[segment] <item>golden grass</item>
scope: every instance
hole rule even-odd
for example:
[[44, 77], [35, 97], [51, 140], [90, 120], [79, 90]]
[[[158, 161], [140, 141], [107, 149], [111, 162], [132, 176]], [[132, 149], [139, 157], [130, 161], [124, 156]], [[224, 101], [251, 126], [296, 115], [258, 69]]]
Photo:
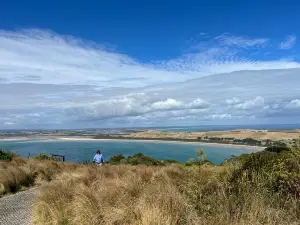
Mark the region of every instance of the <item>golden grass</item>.
[[10, 162], [4, 162], [0, 161], [0, 197], [5, 194], [12, 192], [16, 192], [23, 188], [24, 187], [28, 187], [33, 184], [33, 179], [29, 171], [25, 168], [25, 161], [19, 158], [17, 158]]
[[33, 224], [81, 224], [85, 225], [102, 224], [164, 225], [185, 224], [229, 224], [299, 224], [300, 211], [299, 213], [299, 201], [293, 198], [289, 199], [277, 194], [271, 194], [258, 186], [254, 187], [245, 183], [240, 185], [234, 193], [227, 180], [231, 170], [227, 167], [216, 167], [204, 166], [196, 168], [183, 168], [173, 165], [164, 167], [138, 166], [121, 165], [117, 166], [108, 165], [100, 168], [96, 166], [86, 166], [76, 167], [71, 171], [63, 172], [53, 181], [42, 187], [35, 208]]
[[93, 165], [84, 165], [69, 163], [60, 163], [49, 160], [43, 160], [14, 158], [11, 162], [0, 162], [0, 196], [10, 192], [14, 192], [33, 185], [40, 184], [40, 191], [34, 211], [33, 223], [37, 225], [42, 224], [81, 224], [85, 225], [104, 224], [112, 225], [121, 224], [145, 225], [202, 224], [214, 225], [219, 224], [299, 224], [300, 214], [300, 202], [295, 198], [269, 192], [264, 186], [259, 184], [264, 182], [259, 174], [255, 174], [255, 185], [243, 180], [233, 184], [229, 182], [232, 171], [231, 166], [214, 166], [204, 165], [197, 167], [183, 168], [178, 165], [162, 166], [153, 166], [107, 165], [100, 167]]
[[193, 218], [191, 213], [193, 209], [188, 202], [179, 192], [175, 184], [184, 173], [182, 168], [178, 167], [172, 167], [160, 168], [140, 166], [105, 166], [101, 168], [93, 167], [82, 168], [69, 175], [69, 179], [59, 180], [44, 187], [39, 198], [39, 201], [36, 206], [34, 221], [35, 224], [144, 224], [195, 224], [196, 213]]
[[12, 161], [8, 162], [4, 161], [0, 161], [0, 197], [5, 194], [13, 193], [28, 187], [45, 183], [50, 181], [63, 173], [74, 170], [76, 168], [80, 167], [80, 165], [69, 163], [58, 163], [54, 161], [48, 160], [44, 160], [30, 159], [28, 160], [17, 157], [14, 157]]

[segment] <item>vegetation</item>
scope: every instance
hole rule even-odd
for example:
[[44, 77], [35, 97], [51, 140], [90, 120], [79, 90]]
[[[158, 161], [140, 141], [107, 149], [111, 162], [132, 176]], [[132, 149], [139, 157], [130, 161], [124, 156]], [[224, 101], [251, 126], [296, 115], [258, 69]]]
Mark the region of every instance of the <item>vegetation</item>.
[[119, 155], [116, 155], [112, 157], [111, 158], [109, 161], [109, 163], [113, 165], [120, 164], [125, 160], [127, 159], [121, 154], [117, 154]]
[[19, 185], [24, 185], [24, 178], [16, 174], [28, 174], [34, 178], [34, 183], [44, 183], [40, 189], [40, 194], [34, 210], [34, 224], [136, 224], [143, 225], [162, 224], [167, 225], [180, 224], [206, 224], [210, 225], [221, 224], [299, 224], [300, 216], [300, 142], [298, 141], [289, 150], [277, 151], [266, 149], [260, 152], [228, 158], [221, 166], [212, 166], [206, 162], [206, 156], [204, 151], [200, 149], [197, 152], [197, 157], [192, 167], [183, 167], [175, 161], [159, 161], [139, 153], [127, 158], [121, 155], [113, 156], [108, 165], [103, 166], [63, 163], [47, 160], [34, 159], [5, 162], [2, 163], [1, 172], [6, 171], [6, 176], [0, 173], [0, 185], [3, 181], [3, 177], [9, 177], [7, 168], [14, 169], [14, 177], [20, 177]]
[[199, 148], [196, 152], [197, 156], [197, 160], [191, 159], [187, 162], [185, 163], [181, 163], [175, 160], [170, 159], [164, 160], [158, 160], [140, 153], [138, 153], [132, 156], [125, 157], [121, 154], [114, 156], [109, 160], [108, 164], [115, 165], [125, 164], [134, 165], [138, 165], [159, 166], [164, 166], [172, 164], [184, 165], [185, 167], [203, 165], [203, 164], [216, 165], [210, 161], [206, 159], [206, 156], [204, 150], [200, 149]]
[[202, 149], [198, 149], [197, 151], [196, 149], [197, 160], [191, 159], [183, 165], [187, 166], [185, 167], [193, 166], [210, 165], [212, 166], [215, 165], [214, 163], [208, 160], [207, 160], [206, 156], [207, 158], [205, 151]]
[[51, 156], [43, 153], [41, 153], [33, 158], [36, 158], [34, 159], [45, 160], [51, 160]]
[[73, 169], [81, 166], [80, 164], [66, 163], [59, 163], [52, 160], [45, 160], [33, 158], [34, 159], [25, 159], [15, 156], [17, 157], [13, 157], [11, 161], [6, 161], [4, 160], [0, 161], [0, 196], [10, 193], [14, 193], [21, 190], [25, 189], [34, 185], [40, 185], [53, 180], [64, 173], [72, 171]]
[[[206, 158], [203, 150], [197, 151], [197, 158], [193, 167], [182, 167], [176, 164], [163, 166], [128, 165], [130, 160], [141, 162], [141, 158], [147, 157], [141, 154], [126, 158], [121, 155], [116, 156], [111, 159], [110, 163], [119, 165], [107, 165], [100, 168], [91, 166], [79, 168], [59, 179], [42, 188], [41, 194], [35, 209], [34, 224], [98, 224], [239, 224], [298, 224], [300, 216], [299, 174], [300, 148], [294, 147], [289, 151], [271, 152], [266, 150], [261, 152], [236, 157], [232, 157], [221, 166], [211, 166], [205, 163]], [[148, 159], [144, 162], [149, 163]]]
[[164, 161], [155, 159], [151, 157], [143, 155], [142, 153], [138, 153], [132, 156], [128, 156], [127, 158], [122, 155], [118, 155], [114, 156], [109, 160], [109, 164], [116, 165], [122, 164], [139, 165], [146, 165], [151, 166], [149, 165], [156, 166], [161, 166], [172, 163], [178, 163], [177, 161], [173, 160], [170, 161], [166, 160]]
[[6, 150], [4, 150], [0, 148], [0, 160], [11, 161], [14, 156], [14, 154]]
[[[293, 197], [295, 196], [300, 197], [300, 141], [298, 141], [294, 147], [290, 148], [283, 146], [275, 146], [270, 148], [266, 148], [264, 151], [260, 152], [233, 158], [226, 163], [233, 163], [240, 165], [232, 172], [230, 180], [231, 183], [238, 183], [246, 179], [248, 185], [252, 186], [258, 183], [262, 188], [262, 186], [269, 192], [276, 192], [288, 196]], [[257, 179], [261, 179], [258, 182]], [[259, 173], [259, 177], [257, 176]]]

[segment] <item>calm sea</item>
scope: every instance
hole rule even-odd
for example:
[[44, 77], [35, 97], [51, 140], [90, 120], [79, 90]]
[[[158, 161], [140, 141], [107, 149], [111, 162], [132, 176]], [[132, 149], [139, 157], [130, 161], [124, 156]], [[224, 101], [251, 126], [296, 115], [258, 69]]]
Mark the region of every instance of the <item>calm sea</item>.
[[208, 159], [215, 163], [220, 163], [225, 159], [233, 155], [237, 156], [244, 153], [250, 153], [259, 150], [251, 147], [225, 146], [221, 145], [210, 145], [195, 143], [182, 143], [176, 142], [172, 143], [168, 142], [146, 142], [124, 141], [100, 141], [62, 141], [41, 140], [37, 141], [20, 141], [0, 142], [0, 148], [8, 149], [24, 157], [36, 155], [40, 153], [56, 154], [65, 155], [66, 161], [79, 162], [92, 159], [97, 149], [101, 150], [106, 160], [117, 154], [122, 154], [126, 156], [132, 155], [140, 152], [144, 154], [161, 160], [168, 159], [174, 159], [184, 163], [191, 158], [196, 158], [195, 150], [202, 147], [205, 151]]

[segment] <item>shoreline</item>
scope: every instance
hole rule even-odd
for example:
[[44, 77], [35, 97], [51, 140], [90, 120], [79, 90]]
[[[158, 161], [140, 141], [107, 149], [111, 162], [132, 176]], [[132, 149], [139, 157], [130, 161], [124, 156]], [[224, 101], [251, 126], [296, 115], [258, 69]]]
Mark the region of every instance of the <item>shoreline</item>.
[[89, 141], [98, 142], [96, 141], [105, 142], [103, 141], [110, 142], [142, 142], [163, 143], [169, 143], [188, 144], [214, 146], [220, 146], [238, 148], [248, 148], [260, 150], [263, 150], [265, 147], [260, 146], [244, 145], [221, 143], [206, 142], [187, 140], [188, 141], [176, 140], [163, 140], [158, 139], [148, 140], [124, 138], [109, 138], [97, 139], [90, 137], [64, 137], [46, 136], [44, 137], [36, 137], [28, 138], [30, 137], [23, 138], [25, 137], [16, 138], [18, 137], [11, 138], [7, 138], [1, 139], [0, 137], [0, 142], [21, 141], [74, 141]]

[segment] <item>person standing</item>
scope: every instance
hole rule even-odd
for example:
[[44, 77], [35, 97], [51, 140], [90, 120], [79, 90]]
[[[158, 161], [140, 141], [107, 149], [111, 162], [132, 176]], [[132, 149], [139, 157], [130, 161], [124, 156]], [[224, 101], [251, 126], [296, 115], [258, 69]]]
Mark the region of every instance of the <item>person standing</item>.
[[103, 156], [100, 151], [101, 150], [97, 150], [96, 154], [93, 159], [93, 163], [94, 162], [99, 165], [101, 166], [104, 162], [104, 160]]

